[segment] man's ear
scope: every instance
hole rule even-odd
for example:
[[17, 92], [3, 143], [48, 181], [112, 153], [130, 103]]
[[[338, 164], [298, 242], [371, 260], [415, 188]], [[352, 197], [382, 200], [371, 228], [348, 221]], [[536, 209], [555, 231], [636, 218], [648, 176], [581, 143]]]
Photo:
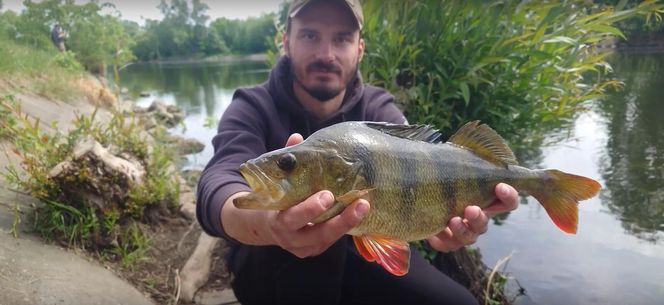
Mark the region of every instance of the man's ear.
[[288, 38], [289, 33], [287, 32], [283, 32], [282, 35], [282, 52], [286, 57], [290, 57], [289, 46], [289, 36]]
[[364, 54], [365, 47], [365, 43], [363, 39], [361, 38], [360, 38], [358, 46], [359, 57], [358, 62], [361, 62]]

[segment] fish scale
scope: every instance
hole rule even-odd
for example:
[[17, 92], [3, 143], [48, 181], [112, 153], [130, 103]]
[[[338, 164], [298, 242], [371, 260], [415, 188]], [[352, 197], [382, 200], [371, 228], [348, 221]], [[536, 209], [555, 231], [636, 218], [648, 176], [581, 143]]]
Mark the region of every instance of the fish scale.
[[357, 199], [364, 199], [370, 202], [371, 208], [360, 224], [349, 231], [360, 254], [368, 261], [375, 261], [395, 276], [408, 273], [410, 257], [409, 241], [424, 239], [441, 231], [453, 216], [462, 216], [466, 206], [477, 205], [485, 209], [495, 198], [494, 186], [503, 181], [518, 190], [532, 195], [542, 204], [553, 221], [560, 229], [568, 233], [576, 233], [578, 217], [577, 202], [596, 195], [601, 186], [595, 180], [555, 170], [533, 170], [518, 166], [513, 154], [498, 134], [488, 126], [475, 121], [466, 124], [444, 143], [439, 142], [440, 134], [428, 125], [403, 125], [369, 122], [344, 122], [319, 130], [299, 144], [266, 153], [241, 165], [240, 171], [253, 190], [249, 195], [235, 198], [234, 203], [237, 208], [285, 210], [303, 201], [320, 190], [329, 190], [336, 196], [335, 204], [310, 222], [317, 224], [336, 216]]
[[[367, 184], [367, 188], [377, 189], [366, 197], [372, 204], [372, 209], [379, 212], [369, 214], [352, 234], [370, 234], [379, 232], [385, 236], [409, 241], [422, 239], [442, 230], [449, 219], [454, 215], [461, 214], [464, 208], [473, 203], [483, 206], [495, 199], [492, 190], [501, 181], [511, 180], [508, 172], [486, 161], [468, 154], [464, 149], [442, 144], [433, 147], [416, 143], [402, 143], [402, 141], [394, 141], [390, 143], [370, 143], [385, 146], [379, 150], [377, 147], [364, 147], [368, 151], [380, 151], [379, 157], [375, 155], [371, 158], [382, 166], [371, 167], [376, 180], [374, 184]], [[490, 173], [503, 173], [502, 180], [498, 175]], [[413, 222], [418, 222], [419, 226], [413, 226]]]

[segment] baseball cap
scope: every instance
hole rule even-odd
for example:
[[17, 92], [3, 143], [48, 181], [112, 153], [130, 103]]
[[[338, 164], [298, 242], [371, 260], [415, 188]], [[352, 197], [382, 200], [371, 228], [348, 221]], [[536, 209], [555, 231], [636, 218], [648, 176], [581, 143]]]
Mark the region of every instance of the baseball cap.
[[[352, 12], [357, 22], [359, 30], [362, 30], [364, 20], [363, 15], [362, 8], [359, 0], [346, 0], [343, 1]], [[313, 2], [320, 1], [333, 1], [331, 0], [295, 0], [291, 2], [288, 13], [289, 18], [293, 18], [305, 7], [309, 4]]]

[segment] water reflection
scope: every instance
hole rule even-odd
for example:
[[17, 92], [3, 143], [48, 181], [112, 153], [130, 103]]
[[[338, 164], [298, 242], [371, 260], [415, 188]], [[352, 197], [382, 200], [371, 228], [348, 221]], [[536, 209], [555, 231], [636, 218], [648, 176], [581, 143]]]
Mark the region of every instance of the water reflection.
[[[186, 156], [186, 160], [182, 167], [202, 169], [214, 153], [210, 142], [216, 133], [216, 123], [231, 101], [234, 92], [238, 87], [254, 85], [263, 82], [267, 79], [268, 69], [267, 63], [256, 61], [235, 61], [235, 62], [183, 64], [149, 64], [133, 65], [121, 71], [121, 86], [129, 90], [130, 95], [134, 96], [137, 105], [146, 107], [155, 100], [159, 100], [167, 104], [176, 105], [185, 111], [184, 124], [170, 131], [190, 138], [194, 138], [207, 145], [201, 153]], [[149, 93], [149, 97], [137, 97], [141, 92]]]
[[[664, 196], [660, 189], [664, 182], [664, 129], [663, 110], [657, 90], [664, 87], [664, 56], [659, 58], [641, 55], [616, 57], [612, 61], [616, 74], [626, 82], [625, 91], [614, 93], [594, 111], [575, 117], [571, 128], [565, 124], [555, 127], [521, 146], [516, 134], [509, 141], [521, 164], [534, 168], [555, 168], [600, 180], [604, 188], [600, 198], [595, 197], [580, 204], [578, 235], [564, 235], [553, 225], [543, 208], [531, 197], [515, 211], [496, 220], [489, 230], [476, 244], [482, 251], [485, 263], [492, 267], [500, 258], [514, 254], [506, 269], [526, 290], [527, 296], [517, 299], [517, 304], [528, 305], [646, 304], [659, 305], [664, 298], [664, 242], [655, 243], [657, 230], [663, 230]], [[267, 65], [260, 63], [236, 63], [225, 64], [165, 65], [131, 66], [121, 72], [122, 84], [136, 94], [143, 91], [150, 92], [152, 97], [137, 99], [137, 104], [146, 105], [157, 99], [182, 107], [186, 112], [186, 130], [177, 132], [200, 140], [206, 144], [204, 152], [189, 157], [190, 166], [199, 168], [205, 165], [213, 153], [209, 142], [216, 132], [215, 128], [203, 127], [208, 117], [219, 118], [229, 103], [235, 88], [263, 82], [267, 77]]]
[[605, 189], [601, 194], [602, 202], [614, 214], [622, 220], [623, 227], [629, 232], [640, 238], [655, 242], [663, 236], [657, 231], [664, 231], [664, 103], [662, 103], [662, 88], [664, 88], [664, 61], [654, 55], [648, 56], [615, 55], [612, 61], [616, 73], [626, 85], [623, 91], [612, 94], [599, 104], [600, 114], [605, 118], [608, 139], [600, 167], [600, 171], [605, 183]]
[[131, 95], [136, 96], [142, 92], [149, 92], [157, 96], [172, 95], [176, 104], [187, 112], [203, 113], [207, 116], [213, 116], [219, 112], [217, 108], [220, 104], [220, 91], [227, 90], [233, 90], [237, 88], [262, 82], [266, 78], [267, 68], [265, 62], [255, 61], [244, 61], [240, 62], [181, 64], [142, 64], [129, 66], [121, 75], [122, 86], [128, 89]]

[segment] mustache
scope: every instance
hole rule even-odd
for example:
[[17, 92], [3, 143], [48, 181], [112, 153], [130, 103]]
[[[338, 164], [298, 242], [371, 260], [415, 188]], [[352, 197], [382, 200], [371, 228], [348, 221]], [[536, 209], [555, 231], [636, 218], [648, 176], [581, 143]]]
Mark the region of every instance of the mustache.
[[328, 63], [324, 62], [321, 60], [317, 60], [307, 65], [307, 71], [317, 70], [330, 71], [328, 72], [340, 73], [341, 71], [341, 67], [334, 63]]

